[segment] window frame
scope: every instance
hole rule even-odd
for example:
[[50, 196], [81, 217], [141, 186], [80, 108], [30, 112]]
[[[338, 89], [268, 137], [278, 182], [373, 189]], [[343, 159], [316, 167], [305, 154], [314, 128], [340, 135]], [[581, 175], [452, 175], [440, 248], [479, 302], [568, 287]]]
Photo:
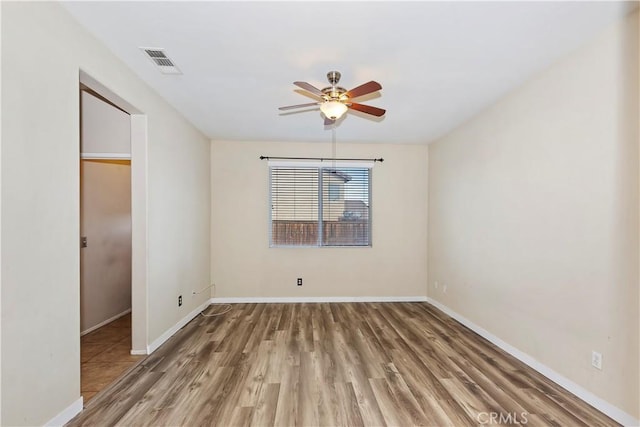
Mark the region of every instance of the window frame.
[[[269, 248], [369, 248], [373, 247], [372, 225], [372, 200], [373, 196], [372, 189], [372, 176], [373, 162], [364, 162], [360, 163], [335, 161], [313, 162], [297, 162], [269, 161], [268, 168], [268, 201], [267, 205], [268, 211], [268, 240]], [[318, 216], [316, 220], [318, 225], [318, 236], [317, 243], [308, 245], [284, 244], [273, 244], [273, 175], [272, 171], [277, 168], [305, 169], [315, 169], [318, 174]], [[324, 174], [323, 169], [342, 169], [347, 168], [367, 169], [367, 183], [368, 213], [367, 225], [368, 243], [361, 245], [337, 245], [323, 244], [323, 235], [324, 231], [323, 208], [324, 201], [322, 192], [324, 187], [323, 178]]]

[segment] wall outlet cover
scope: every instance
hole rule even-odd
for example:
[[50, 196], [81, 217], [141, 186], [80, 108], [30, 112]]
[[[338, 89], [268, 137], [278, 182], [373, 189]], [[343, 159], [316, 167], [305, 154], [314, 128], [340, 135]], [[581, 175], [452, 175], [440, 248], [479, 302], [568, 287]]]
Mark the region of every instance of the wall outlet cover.
[[592, 355], [591, 362], [592, 366], [596, 368], [597, 369], [602, 370], [602, 354], [598, 352], [594, 351], [592, 351]]

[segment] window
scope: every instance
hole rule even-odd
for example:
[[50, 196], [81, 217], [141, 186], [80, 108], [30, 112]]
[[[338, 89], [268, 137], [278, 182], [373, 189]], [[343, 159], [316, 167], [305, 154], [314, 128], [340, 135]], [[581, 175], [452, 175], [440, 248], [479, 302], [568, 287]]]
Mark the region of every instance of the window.
[[340, 200], [342, 192], [342, 184], [334, 183], [329, 183], [328, 186], [328, 195], [329, 201], [336, 201]]
[[270, 246], [371, 246], [370, 200], [371, 202], [370, 183], [371, 168], [364, 167], [344, 167], [337, 163], [336, 167], [299, 165], [290, 166], [280, 164], [276, 166], [270, 165]]

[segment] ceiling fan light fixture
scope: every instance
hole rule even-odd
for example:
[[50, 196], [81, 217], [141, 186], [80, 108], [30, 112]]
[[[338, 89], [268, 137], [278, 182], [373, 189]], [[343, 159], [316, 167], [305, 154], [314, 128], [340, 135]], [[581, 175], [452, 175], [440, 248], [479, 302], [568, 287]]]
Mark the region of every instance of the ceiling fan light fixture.
[[321, 104], [320, 109], [323, 114], [329, 119], [333, 120], [337, 120], [345, 114], [348, 108], [344, 103], [338, 101], [332, 100], [333, 101], [328, 101]]

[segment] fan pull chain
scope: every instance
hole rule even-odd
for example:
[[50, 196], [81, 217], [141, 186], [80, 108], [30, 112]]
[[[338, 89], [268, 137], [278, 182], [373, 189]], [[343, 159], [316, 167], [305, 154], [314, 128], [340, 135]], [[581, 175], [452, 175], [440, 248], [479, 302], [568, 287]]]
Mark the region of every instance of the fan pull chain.
[[336, 133], [335, 122], [332, 127], [332, 157], [333, 161], [332, 166], [335, 171], [336, 163], [336, 154], [337, 148], [336, 137]]

